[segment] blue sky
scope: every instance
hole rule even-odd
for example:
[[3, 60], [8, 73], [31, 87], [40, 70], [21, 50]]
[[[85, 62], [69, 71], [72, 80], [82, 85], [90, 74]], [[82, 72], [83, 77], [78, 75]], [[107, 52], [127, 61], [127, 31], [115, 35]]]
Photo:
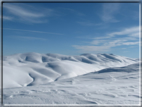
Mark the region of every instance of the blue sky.
[[68, 55], [78, 55], [84, 53], [112, 53], [118, 55], [135, 58], [139, 57], [139, 3], [4, 3], [3, 6], [3, 51], [4, 55], [9, 55], [19, 53], [33, 52], [44, 53], [56, 53]]

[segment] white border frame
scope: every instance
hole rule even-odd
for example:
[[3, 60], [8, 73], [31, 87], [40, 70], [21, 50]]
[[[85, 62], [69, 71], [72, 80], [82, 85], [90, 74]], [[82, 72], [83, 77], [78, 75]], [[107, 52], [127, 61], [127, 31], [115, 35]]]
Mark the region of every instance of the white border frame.
[[[20, 106], [24, 107], [22, 106], [37, 106], [35, 107], [40, 106], [47, 106], [45, 107], [52, 106], [57, 106], [55, 107], [62, 106], [60, 107], [67, 106], [110, 106], [108, 107], [113, 106], [129, 106], [127, 107], [134, 106], [141, 106], [142, 102], [142, 97], [141, 88], [142, 90], [141, 85], [142, 85], [141, 82], [142, 79], [140, 78], [139, 80], [139, 84], [140, 88], [139, 86], [140, 99], [140, 103], [138, 104], [4, 104], [1, 106], [13, 106], [15, 107]], [[142, 61], [141, 57], [142, 59], [141, 54], [141, 46], [142, 48], [141, 44], [142, 40], [142, 34], [141, 36], [142, 32], [142, 27], [141, 14], [142, 16], [141, 12], [142, 8], [141, 3], [139, 3], [139, 76], [141, 77], [141, 71], [142, 67], [141, 69], [142, 66], [141, 61], [142, 63], [141, 59]], [[130, 0], [129, 2], [131, 3], [133, 1], [135, 1], [135, 0]], [[66, 1], [67, 0], [63, 0], [64, 2], [68, 2], [68, 0]], [[14, 0], [18, 2], [20, 0]], [[57, 2], [60, 2], [60, 0], [57, 0]], [[71, 0], [72, 2], [74, 1], [75, 3], [75, 0]], [[90, 0], [93, 2], [94, 1], [95, 1], [96, 0]], [[103, 2], [103, 0], [100, 0], [100, 2]], [[104, 0], [104, 2], [107, 2], [107, 0]], [[6, 1], [11, 1], [9, 0], [3, 0]], [[85, 1], [87, 0], [82, 0], [82, 2]], [[120, 2], [122, 1], [124, 0], [120, 0]], [[140, 1], [141, 0], [137, 0], [136, 1]], [[113, 0], [109, 0], [112, 1], [113, 3]], [[22, 3], [23, 0], [21, 0]], [[33, 1], [38, 1], [36, 0], [35, 0]], [[55, 0], [53, 0], [54, 3]], [[97, 0], [96, 1], [97, 3], [98, 0]], [[44, 0], [42, 0], [44, 1], [46, 0]], [[48, 1], [50, 0], [47, 0]]]

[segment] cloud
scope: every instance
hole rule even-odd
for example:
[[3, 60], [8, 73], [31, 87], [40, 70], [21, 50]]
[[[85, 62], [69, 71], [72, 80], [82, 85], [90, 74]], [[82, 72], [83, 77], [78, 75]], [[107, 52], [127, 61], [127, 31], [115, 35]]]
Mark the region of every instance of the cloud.
[[40, 40], [44, 41], [48, 39], [43, 38], [31, 37], [27, 36], [29, 37], [23, 36], [12, 36], [15, 38], [25, 39], [30, 40]]
[[49, 14], [51, 14], [53, 10], [51, 9], [46, 9], [46, 12], [44, 11], [45, 9], [41, 10], [43, 9], [41, 8], [38, 9], [30, 5], [24, 4], [22, 4], [18, 3], [20, 4], [13, 3], [15, 4], [9, 3], [3, 3], [3, 8], [7, 10], [8, 11], [4, 11], [5, 14], [7, 12], [16, 18], [14, 19], [17, 20], [17, 19], [23, 21], [27, 21], [31, 23], [40, 23], [47, 22], [47, 19], [43, 19], [46, 17], [51, 15]]
[[[89, 42], [91, 43], [86, 46], [73, 45], [73, 47], [81, 51], [82, 52], [103, 52], [110, 51], [112, 47], [113, 48], [114, 48], [118, 46], [126, 46], [139, 45], [139, 39], [138, 41], [139, 35], [139, 27], [129, 27], [131, 28], [127, 28], [122, 30], [118, 32], [112, 32], [107, 34], [107, 36], [93, 38], [93, 39], [94, 40]], [[118, 35], [125, 35], [120, 37], [121, 36]]]
[[115, 40], [111, 41], [107, 40], [103, 40], [101, 41], [97, 42], [99, 41], [92, 41], [97, 43], [93, 45], [81, 46], [77, 45], [73, 45], [73, 47], [81, 51], [82, 52], [97, 52], [95, 53], [100, 52], [105, 52], [110, 51], [111, 48], [119, 46], [130, 45], [138, 45], [139, 43], [140, 42], [132, 41], [134, 42], [129, 42], [126, 40]]
[[41, 13], [34, 13], [31, 11], [22, 7], [10, 4], [7, 4], [7, 3], [2, 6], [7, 9], [8, 9], [9, 12], [17, 16], [22, 17], [31, 17], [35, 18], [42, 17], [45, 15]]
[[140, 43], [138, 42], [125, 42], [127, 43], [123, 43], [123, 45], [136, 45]]
[[108, 46], [83, 46], [73, 45], [73, 47], [81, 51], [82, 52], [104, 52], [109, 51], [110, 47]]
[[[106, 36], [96, 37], [95, 39], [101, 40], [102, 39], [107, 39], [115, 37], [125, 36], [125, 37], [129, 37], [130, 40], [131, 39], [135, 39], [139, 38], [139, 34], [140, 28], [139, 26], [135, 26], [133, 27], [125, 28], [119, 31], [115, 32], [107, 33]], [[127, 38], [127, 39], [128, 39], [128, 38]]]
[[86, 21], [82, 22], [78, 21], [77, 23], [78, 23], [85, 26], [99, 26], [103, 24], [101, 23], [95, 23], [91, 22], [87, 21], [89, 22]]
[[44, 33], [56, 35], [64, 35], [60, 33], [54, 33], [56, 32], [52, 33], [54, 32], [46, 32], [34, 30], [29, 30], [17, 29], [5, 28], [2, 29], [12, 30], [25, 31], [37, 33]]
[[130, 34], [131, 37], [139, 37], [139, 32], [134, 33]]
[[130, 36], [139, 37], [139, 27], [136, 26], [136, 27], [127, 28], [118, 32], [113, 32], [109, 34], [108, 35], [112, 37], [114, 36], [121, 35]]
[[101, 17], [101, 19], [105, 22], [118, 22], [117, 18], [116, 20], [114, 16], [118, 11], [120, 7], [120, 4], [118, 3], [104, 3], [103, 6]]
[[96, 23], [88, 21], [80, 21], [76, 22], [78, 23], [85, 26], [101, 26], [101, 28], [102, 28], [106, 27], [104, 25], [107, 23], [103, 23], [105, 22], [109, 23], [107, 22], [119, 22], [119, 20], [118, 20], [113, 16], [119, 11], [120, 7], [120, 4], [118, 3], [103, 3], [102, 8], [101, 14], [100, 12], [99, 15], [101, 19], [103, 22], [102, 22], [97, 23], [99, 22]]
[[12, 20], [13, 18], [9, 16], [3, 16], [3, 19], [6, 20]]
[[105, 40], [93, 40], [91, 43], [91, 44], [96, 45], [102, 44], [103, 43], [107, 41]]

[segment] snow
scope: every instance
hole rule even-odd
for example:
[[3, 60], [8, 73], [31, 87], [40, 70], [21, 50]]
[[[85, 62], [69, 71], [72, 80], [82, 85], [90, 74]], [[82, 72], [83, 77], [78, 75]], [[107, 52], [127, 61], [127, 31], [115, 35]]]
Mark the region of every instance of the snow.
[[56, 54], [48, 54], [30, 53], [27, 53], [23, 54], [17, 54], [9, 56], [4, 57], [4, 64], [3, 68], [4, 72], [4, 87], [3, 85], [4, 88], [21, 87], [28, 85], [28, 86], [35, 85], [43, 84], [57, 80], [75, 77], [81, 75], [92, 72], [101, 70], [102, 69], [112, 67], [119, 67], [138, 62], [137, 60], [125, 58], [126, 57], [117, 56], [106, 54], [96, 54], [98, 55], [92, 54], [83, 54], [79, 56], [71, 56]]
[[140, 86], [139, 64], [139, 60], [120, 56], [111, 54], [82, 54], [78, 56], [72, 56], [56, 54], [41, 54], [32, 52], [32, 53], [17, 54], [9, 56], [4, 57], [3, 75], [4, 81], [3, 79], [4, 90], [3, 88], [4, 94], [3, 96], [4, 100], [4, 104], [98, 104], [140, 104]]

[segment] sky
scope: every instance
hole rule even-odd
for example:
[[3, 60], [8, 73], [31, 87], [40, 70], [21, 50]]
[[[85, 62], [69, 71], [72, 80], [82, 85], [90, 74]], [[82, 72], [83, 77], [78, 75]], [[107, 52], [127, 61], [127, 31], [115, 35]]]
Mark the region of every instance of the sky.
[[14, 54], [21, 53], [34, 52], [47, 54], [45, 53], [53, 53], [69, 55], [79, 55], [83, 53], [92, 53], [96, 54], [99, 53], [110, 53], [123, 56], [134, 58], [139, 58], [139, 3], [3, 3], [3, 52], [4, 56]]

